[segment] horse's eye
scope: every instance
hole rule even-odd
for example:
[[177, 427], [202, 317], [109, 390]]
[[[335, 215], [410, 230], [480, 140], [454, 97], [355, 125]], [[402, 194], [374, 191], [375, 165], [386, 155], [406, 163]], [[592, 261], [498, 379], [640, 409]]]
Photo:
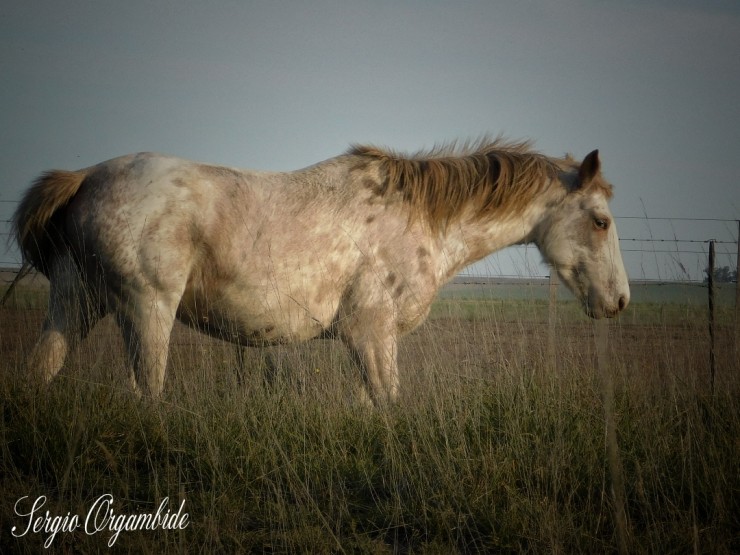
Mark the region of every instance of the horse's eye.
[[596, 228], [602, 230], [606, 230], [608, 227], [609, 223], [607, 219], [601, 218], [594, 218], [594, 224]]

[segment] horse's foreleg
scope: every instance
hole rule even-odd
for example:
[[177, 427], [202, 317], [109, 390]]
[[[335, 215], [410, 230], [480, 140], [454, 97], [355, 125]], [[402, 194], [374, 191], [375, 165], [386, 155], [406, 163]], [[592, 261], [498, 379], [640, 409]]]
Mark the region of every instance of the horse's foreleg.
[[385, 319], [372, 314], [359, 314], [355, 313], [349, 321], [345, 321], [342, 332], [342, 336], [361, 370], [370, 399], [376, 406], [395, 401], [398, 397], [399, 387], [399, 379], [397, 361], [397, 339], [393, 324]]
[[368, 392], [373, 403], [377, 406], [395, 402], [399, 392], [399, 381], [397, 361], [397, 343], [395, 337], [382, 340], [370, 341], [357, 348], [352, 348], [354, 355], [362, 370]]
[[163, 389], [170, 337], [175, 317], [177, 302], [169, 302], [164, 299], [155, 298], [145, 303], [132, 301], [129, 306], [134, 306], [132, 310], [119, 312], [118, 319], [123, 335], [131, 372], [132, 385], [137, 393], [157, 398]]

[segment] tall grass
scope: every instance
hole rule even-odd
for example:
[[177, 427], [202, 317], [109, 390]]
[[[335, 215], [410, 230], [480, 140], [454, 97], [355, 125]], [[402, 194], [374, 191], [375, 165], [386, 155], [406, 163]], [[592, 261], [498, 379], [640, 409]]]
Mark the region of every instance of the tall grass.
[[[0, 551], [37, 552], [49, 534], [33, 532], [16, 539], [10, 529], [25, 527], [25, 520], [13, 512], [17, 499], [45, 495], [50, 515], [84, 514], [99, 495], [112, 494], [117, 514], [152, 512], [166, 496], [176, 508], [183, 498], [190, 521], [184, 530], [122, 531], [113, 548], [123, 552], [285, 552], [422, 553], [535, 551], [549, 553], [618, 551], [606, 452], [604, 415], [596, 365], [593, 325], [567, 305], [559, 313], [555, 365], [548, 358], [545, 304], [469, 305], [451, 299], [437, 305], [429, 322], [401, 343], [402, 396], [397, 405], [376, 411], [352, 402], [360, 377], [339, 344], [320, 342], [248, 352], [244, 384], [237, 385], [235, 348], [178, 327], [174, 336], [164, 396], [159, 400], [138, 400], [129, 392], [120, 339], [112, 322], [103, 321], [48, 389], [26, 380], [22, 362], [36, 336], [42, 312], [27, 304], [0, 310], [2, 360], [0, 374], [0, 450]], [[624, 478], [630, 549], [636, 553], [740, 552], [740, 382], [729, 327], [721, 337], [720, 371], [714, 394], [709, 393], [704, 323], [676, 317], [683, 311], [670, 309], [671, 320], [643, 322], [630, 314], [610, 325], [607, 358], [615, 389], [615, 418]], [[81, 530], [57, 534], [51, 546], [57, 551], [92, 552], [106, 551], [111, 532], [87, 535]]]

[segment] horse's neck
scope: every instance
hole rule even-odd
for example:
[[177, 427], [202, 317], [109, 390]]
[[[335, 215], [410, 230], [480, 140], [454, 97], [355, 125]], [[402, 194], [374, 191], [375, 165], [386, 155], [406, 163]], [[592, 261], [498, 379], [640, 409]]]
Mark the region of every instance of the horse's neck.
[[449, 227], [446, 231], [441, 242], [442, 250], [441, 264], [439, 275], [442, 281], [451, 279], [465, 267], [481, 259], [490, 254], [509, 246], [532, 242], [536, 226], [544, 218], [545, 204], [537, 202], [525, 209], [522, 214], [495, 218], [489, 221], [483, 220], [466, 219]]

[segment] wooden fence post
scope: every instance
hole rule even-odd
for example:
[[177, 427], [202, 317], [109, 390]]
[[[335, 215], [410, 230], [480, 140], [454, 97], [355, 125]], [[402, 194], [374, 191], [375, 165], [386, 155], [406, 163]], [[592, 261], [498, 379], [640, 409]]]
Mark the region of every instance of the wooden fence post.
[[630, 553], [631, 537], [631, 528], [625, 496], [624, 475], [617, 437], [617, 421], [615, 413], [615, 401], [612, 371], [608, 356], [608, 344], [609, 326], [606, 320], [602, 319], [595, 322], [594, 326], [596, 353], [596, 371], [600, 385], [604, 412], [606, 452], [610, 477], [611, 493], [613, 504], [613, 516], [616, 532], [618, 552], [622, 554]]
[[552, 270], [549, 277], [549, 294], [548, 317], [548, 349], [547, 353], [548, 359], [548, 365], [551, 370], [557, 369], [557, 355], [555, 346], [557, 310], [557, 297], [558, 281], [557, 274]]
[[708, 271], [708, 316], [709, 328], [710, 350], [710, 383], [712, 396], [714, 393], [715, 369], [715, 322], [714, 299], [714, 282], [715, 260], [715, 241], [710, 239], [709, 244]]
[[737, 234], [737, 245], [736, 268], [735, 306], [734, 315], [734, 344], [735, 358], [737, 359], [740, 355], [740, 219], [737, 222], [738, 227]]

